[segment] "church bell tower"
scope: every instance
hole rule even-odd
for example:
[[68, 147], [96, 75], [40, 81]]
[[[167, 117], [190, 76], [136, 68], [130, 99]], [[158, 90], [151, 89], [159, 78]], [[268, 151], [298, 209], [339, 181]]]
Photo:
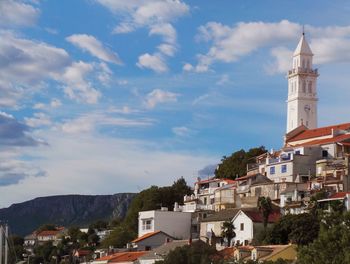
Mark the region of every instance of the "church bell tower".
[[287, 111], [287, 133], [302, 125], [303, 125], [310, 129], [317, 128], [317, 81], [318, 73], [317, 69], [313, 69], [313, 54], [305, 38], [305, 34], [303, 33], [296, 49], [293, 55], [293, 67], [288, 73], [288, 88]]

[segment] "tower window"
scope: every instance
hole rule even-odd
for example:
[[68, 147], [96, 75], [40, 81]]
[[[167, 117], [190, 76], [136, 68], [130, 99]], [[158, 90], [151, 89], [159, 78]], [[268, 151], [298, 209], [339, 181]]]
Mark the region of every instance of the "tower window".
[[311, 61], [307, 60], [307, 67], [309, 70], [310, 66], [310, 62]]
[[311, 95], [312, 91], [312, 83], [311, 80], [308, 84], [308, 93], [310, 93]]
[[302, 87], [302, 92], [305, 93], [306, 93], [306, 82], [304, 79]]

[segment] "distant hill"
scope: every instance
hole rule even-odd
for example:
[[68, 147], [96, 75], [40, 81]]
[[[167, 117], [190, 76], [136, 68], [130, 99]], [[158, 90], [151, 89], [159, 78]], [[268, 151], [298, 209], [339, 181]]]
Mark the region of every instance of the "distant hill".
[[64, 226], [80, 226], [87, 225], [97, 220], [102, 219], [107, 220], [116, 217], [124, 217], [131, 202], [136, 194], [130, 193], [121, 193], [112, 195], [65, 195], [45, 197], [36, 198], [22, 203], [14, 204], [7, 208], [0, 209], [0, 220], [9, 222], [12, 233], [24, 236], [30, 233], [43, 224], [49, 223]]

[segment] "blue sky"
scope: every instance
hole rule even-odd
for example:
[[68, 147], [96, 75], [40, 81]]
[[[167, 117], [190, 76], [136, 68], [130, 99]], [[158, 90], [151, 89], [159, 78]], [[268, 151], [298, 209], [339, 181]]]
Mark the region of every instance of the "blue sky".
[[319, 68], [318, 90], [319, 102], [319, 126], [349, 122], [350, 30], [350, 4], [346, 1], [255, 1], [111, 0], [47, 1], [41, 0], [16, 1], [2, 0], [0, 7], [0, 207], [39, 196], [74, 193], [97, 194], [138, 191], [151, 185], [167, 185], [183, 175], [191, 184], [207, 165], [216, 165], [221, 157], [240, 149], [264, 145], [269, 149], [281, 147], [285, 130], [287, 85], [286, 72], [290, 67], [292, 50], [296, 47], [304, 24], [307, 38], [314, 53], [315, 67]]

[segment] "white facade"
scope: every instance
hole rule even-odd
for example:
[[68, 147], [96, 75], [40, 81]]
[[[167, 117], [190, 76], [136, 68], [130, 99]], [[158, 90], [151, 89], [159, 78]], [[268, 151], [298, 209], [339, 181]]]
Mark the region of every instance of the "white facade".
[[317, 128], [317, 80], [318, 74], [317, 69], [312, 68], [313, 64], [312, 61], [313, 55], [309, 46], [303, 34], [293, 55], [293, 65], [292, 70], [289, 71], [288, 76], [288, 88], [287, 111], [287, 133], [293, 130], [301, 125], [305, 125], [307, 128], [312, 129]]
[[240, 210], [233, 219], [232, 221], [235, 228], [236, 237], [233, 240], [232, 244], [236, 244], [237, 242], [241, 244], [248, 244], [252, 241], [253, 237], [254, 229], [253, 222], [244, 212]]
[[154, 210], [150, 211], [145, 211], [139, 212], [138, 231], [138, 238], [148, 233], [158, 231], [162, 231], [175, 238], [180, 239], [187, 239], [190, 237], [191, 229], [191, 213], [183, 212], [179, 212], [160, 210]]

